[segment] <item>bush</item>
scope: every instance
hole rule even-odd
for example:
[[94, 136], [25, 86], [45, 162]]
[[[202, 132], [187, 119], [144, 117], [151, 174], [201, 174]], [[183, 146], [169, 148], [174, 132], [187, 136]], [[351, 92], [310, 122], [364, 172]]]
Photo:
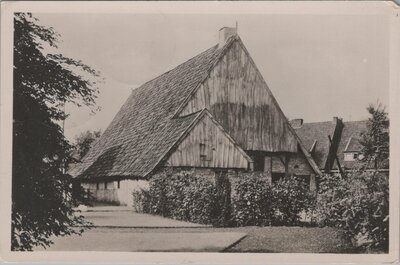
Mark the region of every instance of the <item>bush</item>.
[[317, 215], [319, 224], [323, 226], [333, 226], [343, 229], [345, 237], [353, 242], [353, 244], [362, 248], [388, 251], [389, 223], [389, 196], [388, 175], [376, 172], [357, 172], [342, 179], [338, 177], [328, 175], [323, 177], [318, 195], [317, 206]]
[[132, 193], [133, 197], [133, 208], [135, 212], [144, 213], [150, 213], [150, 197], [151, 199], [150, 191], [146, 189], [141, 189], [137, 191], [135, 191]]
[[315, 196], [309, 190], [307, 183], [298, 177], [288, 177], [271, 184], [269, 180], [261, 175], [256, 173], [242, 175], [235, 186], [233, 208], [233, 218], [236, 226], [258, 225], [300, 225], [301, 213], [310, 213], [315, 203]]
[[217, 176], [214, 182], [203, 176], [197, 176], [190, 172], [173, 173], [169, 172], [164, 172], [153, 177], [150, 182], [149, 189], [133, 193], [134, 205], [137, 212], [148, 213], [181, 220], [204, 224], [211, 224], [215, 226], [246, 226], [255, 225], [259, 226], [272, 225], [298, 225], [300, 221], [300, 213], [309, 211], [314, 202], [314, 198], [310, 194], [306, 183], [295, 177], [286, 178], [271, 185], [269, 179], [257, 173], [242, 174], [233, 187], [233, 194], [231, 203], [231, 188], [229, 179], [224, 175]]
[[191, 172], [174, 173], [164, 172], [153, 177], [150, 182], [149, 189], [133, 193], [134, 206], [138, 212], [160, 215], [166, 217], [203, 224], [211, 224], [218, 226], [283, 225], [298, 225], [300, 221], [300, 213], [309, 212], [314, 203], [314, 199], [311, 195], [305, 182], [295, 177], [286, 178], [272, 184], [268, 178], [256, 173], [242, 174], [234, 186], [231, 203], [231, 188], [229, 179], [224, 175], [217, 176], [214, 182], [203, 176], [196, 176]]
[[228, 209], [224, 205], [226, 198], [226, 193], [222, 191], [217, 187], [210, 180], [205, 177], [200, 176], [196, 176], [191, 172], [182, 172], [174, 174], [167, 172], [163, 172], [153, 177], [149, 184], [149, 190], [143, 190], [133, 193], [134, 206], [136, 211], [145, 213], [154, 214], [181, 220], [204, 224], [213, 224], [216, 226], [222, 226], [226, 224], [230, 218]]
[[272, 202], [275, 210], [274, 214], [273, 225], [299, 225], [301, 217], [300, 214], [310, 214], [313, 208], [315, 201], [315, 196], [309, 189], [308, 185], [304, 180], [299, 177], [294, 176], [292, 177], [286, 177], [278, 181], [272, 185]]
[[266, 178], [262, 178], [252, 173], [251, 175], [243, 176], [239, 179], [235, 186], [235, 196], [233, 202], [233, 221], [238, 226], [261, 225], [270, 225], [273, 218], [273, 211], [271, 186]]

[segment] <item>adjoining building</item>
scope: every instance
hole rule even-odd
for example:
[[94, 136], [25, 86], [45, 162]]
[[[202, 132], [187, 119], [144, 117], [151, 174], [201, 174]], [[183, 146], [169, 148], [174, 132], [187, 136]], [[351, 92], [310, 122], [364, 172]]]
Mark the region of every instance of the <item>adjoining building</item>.
[[[363, 158], [362, 151], [363, 147], [360, 142], [363, 133], [367, 131], [367, 120], [355, 121], [349, 121], [345, 122], [341, 119], [334, 117], [332, 121], [308, 123], [304, 123], [302, 119], [291, 120], [290, 122], [303, 143], [320, 169], [324, 173], [349, 173], [360, 165]], [[383, 168], [379, 171], [389, 172], [389, 161], [385, 161]]]

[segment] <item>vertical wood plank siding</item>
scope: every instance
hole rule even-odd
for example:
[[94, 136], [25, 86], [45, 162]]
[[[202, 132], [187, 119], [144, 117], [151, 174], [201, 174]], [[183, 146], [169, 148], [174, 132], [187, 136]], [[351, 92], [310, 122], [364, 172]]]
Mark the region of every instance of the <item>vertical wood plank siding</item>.
[[238, 42], [234, 42], [210, 73], [209, 77], [205, 81], [199, 88], [183, 109], [180, 114], [182, 116], [190, 114], [205, 108], [207, 108], [213, 116], [235, 140], [244, 150], [254, 150], [274, 152], [279, 151], [297, 152], [297, 141], [289, 129], [286, 119], [280, 111], [269, 89], [266, 85], [256, 67]]
[[167, 166], [182, 167], [192, 167], [227, 168], [234, 168], [247, 169], [248, 164], [248, 160], [233, 142], [227, 138], [223, 131], [215, 125], [215, 124], [206, 114], [178, 146], [168, 159], [166, 164]]

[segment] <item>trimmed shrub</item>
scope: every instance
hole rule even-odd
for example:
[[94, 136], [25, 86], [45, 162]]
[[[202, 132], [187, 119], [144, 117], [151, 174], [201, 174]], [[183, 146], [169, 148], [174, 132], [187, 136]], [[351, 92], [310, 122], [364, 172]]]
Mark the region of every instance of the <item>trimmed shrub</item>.
[[195, 177], [189, 174], [190, 182], [186, 187], [184, 187], [182, 195], [183, 202], [181, 207], [187, 214], [186, 220], [191, 221], [197, 223], [205, 224], [209, 224], [213, 223], [216, 208], [215, 187], [212, 182], [201, 177]]
[[197, 176], [192, 172], [182, 172], [178, 173], [164, 172], [153, 177], [149, 184], [149, 189], [133, 193], [135, 211], [159, 215], [166, 217], [203, 224], [211, 224], [218, 227], [225, 226], [247, 226], [254, 225], [258, 226], [275, 225], [298, 225], [300, 220], [300, 213], [309, 211], [314, 202], [305, 182], [295, 177], [285, 179], [270, 185], [270, 179], [258, 173], [251, 173], [241, 174], [232, 188], [232, 203], [231, 199], [231, 185], [228, 177], [224, 174], [217, 175], [214, 182], [203, 176]]
[[270, 225], [272, 221], [274, 212], [272, 202], [272, 196], [271, 187], [268, 180], [265, 178], [261, 178], [255, 174], [251, 174], [246, 176], [242, 176], [236, 183], [235, 188], [235, 196], [233, 202], [233, 220], [236, 226], [263, 225]]
[[134, 206], [136, 211], [145, 213], [154, 214], [181, 220], [204, 224], [213, 224], [216, 226], [221, 226], [225, 225], [226, 219], [226, 211], [223, 206], [225, 193], [215, 186], [213, 182], [202, 176], [196, 176], [191, 172], [181, 172], [173, 174], [170, 172], [165, 171], [153, 177], [149, 184], [149, 190], [143, 190], [133, 193]]
[[272, 203], [274, 208], [274, 212], [273, 225], [288, 225], [286, 226], [300, 225], [301, 213], [310, 215], [314, 205], [315, 199], [315, 195], [310, 191], [308, 186], [304, 179], [299, 177], [293, 176], [291, 177], [286, 177], [272, 184]]

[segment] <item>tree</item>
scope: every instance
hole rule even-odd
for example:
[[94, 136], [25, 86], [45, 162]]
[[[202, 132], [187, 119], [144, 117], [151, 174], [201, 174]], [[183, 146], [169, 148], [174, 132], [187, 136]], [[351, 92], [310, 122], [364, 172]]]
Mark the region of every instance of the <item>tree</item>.
[[371, 163], [374, 169], [381, 169], [388, 160], [389, 156], [389, 123], [388, 114], [385, 109], [382, 105], [378, 104], [377, 106], [369, 105], [367, 110], [371, 116], [368, 120], [367, 125], [367, 132], [362, 133], [360, 142], [363, 148], [362, 149], [363, 161], [366, 167], [371, 167]]
[[38, 25], [38, 20], [29, 13], [15, 13], [14, 22], [14, 76], [13, 135], [12, 198], [12, 250], [31, 250], [35, 246], [47, 246], [51, 244], [50, 236], [64, 236], [83, 231], [71, 227], [85, 224], [83, 217], [74, 215], [72, 209], [74, 201], [71, 197], [72, 190], [71, 177], [65, 173], [71, 158], [70, 153], [72, 146], [65, 138], [60, 124], [67, 116], [64, 112], [62, 106], [67, 103], [80, 105], [94, 106], [98, 89], [95, 83], [100, 74], [80, 61], [48, 52], [57, 49], [57, 44], [60, 36], [51, 28]]
[[89, 150], [91, 146], [101, 135], [101, 130], [96, 131], [92, 131], [88, 130], [87, 131], [82, 133], [78, 136], [75, 139], [75, 147], [78, 157], [79, 161], [80, 160], [86, 155]]
[[362, 133], [361, 141], [363, 158], [360, 165], [358, 166], [344, 178], [327, 175], [322, 177], [319, 187], [317, 206], [317, 212], [320, 225], [334, 226], [343, 229], [345, 237], [362, 249], [367, 249], [383, 251], [387, 252], [389, 245], [389, 190], [388, 175], [380, 171], [383, 165], [388, 162], [389, 154], [389, 136], [388, 132], [389, 124], [388, 115], [385, 110], [381, 105], [376, 106], [370, 105], [367, 109], [371, 116], [367, 123], [367, 128], [366, 132]]

